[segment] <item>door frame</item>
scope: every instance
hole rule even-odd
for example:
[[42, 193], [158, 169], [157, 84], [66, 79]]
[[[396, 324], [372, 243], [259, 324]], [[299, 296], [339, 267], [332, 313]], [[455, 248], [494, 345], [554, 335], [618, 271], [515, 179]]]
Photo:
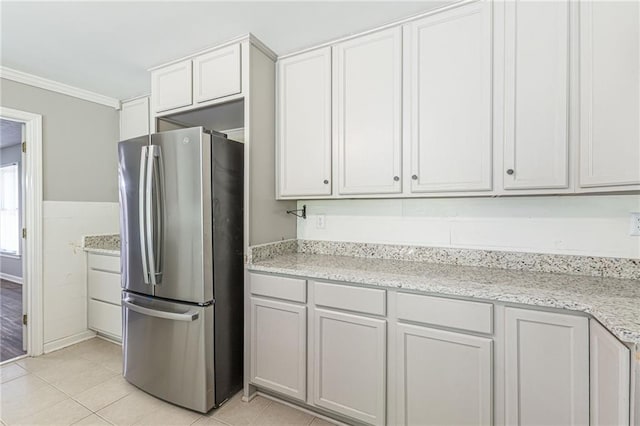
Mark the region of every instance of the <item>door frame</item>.
[[23, 295], [26, 299], [28, 321], [27, 326], [27, 356], [37, 356], [43, 353], [44, 334], [43, 323], [43, 231], [42, 221], [43, 189], [42, 154], [42, 115], [0, 106], [0, 117], [25, 124], [24, 139], [27, 143], [27, 148], [23, 156], [24, 192], [23, 196], [24, 218], [23, 226], [27, 231], [23, 244]]

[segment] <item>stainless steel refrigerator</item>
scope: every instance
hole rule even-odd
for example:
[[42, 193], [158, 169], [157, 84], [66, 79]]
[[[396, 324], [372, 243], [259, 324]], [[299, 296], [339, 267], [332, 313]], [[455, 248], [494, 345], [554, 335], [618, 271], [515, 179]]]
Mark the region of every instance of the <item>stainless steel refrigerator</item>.
[[198, 127], [164, 132], [120, 142], [118, 147], [120, 200], [124, 376], [130, 383], [159, 398], [204, 413], [220, 405], [242, 387], [243, 337], [243, 148], [241, 143], [229, 140], [223, 135]]

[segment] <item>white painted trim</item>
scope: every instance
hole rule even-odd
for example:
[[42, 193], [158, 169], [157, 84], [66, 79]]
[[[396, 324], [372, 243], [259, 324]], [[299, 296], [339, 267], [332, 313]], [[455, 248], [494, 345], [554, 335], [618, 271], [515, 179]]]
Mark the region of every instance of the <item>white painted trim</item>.
[[13, 81], [74, 97], [88, 101], [112, 107], [118, 111], [120, 108], [120, 100], [79, 88], [55, 81], [2, 66], [0, 66], [0, 78], [4, 78]]
[[17, 284], [22, 285], [23, 281], [22, 277], [16, 276], [13, 275], [0, 272], [0, 279], [11, 282]]
[[96, 332], [89, 330], [85, 330], [85, 331], [50, 342], [46, 343], [44, 346], [44, 353], [49, 353], [81, 342], [96, 337]]
[[17, 110], [0, 106], [0, 117], [25, 123], [24, 137], [27, 142], [27, 151], [24, 155], [23, 160], [25, 193], [23, 198], [25, 219], [24, 226], [27, 230], [27, 235], [23, 245], [23, 278], [25, 294], [22, 296], [27, 298], [27, 314], [29, 319], [27, 327], [27, 355], [36, 356], [43, 353], [44, 338], [43, 315], [43, 230], [42, 223], [43, 189], [42, 144], [42, 115]]
[[352, 39], [357, 38], [388, 29], [397, 26], [403, 25], [422, 18], [449, 10], [466, 4], [475, 2], [480, 0], [454, 0], [452, 3], [438, 8], [433, 9], [401, 19], [389, 22], [371, 29], [349, 35], [316, 45], [278, 55], [277, 60], [279, 60], [318, 49], [335, 45]]
[[252, 34], [249, 33], [244, 35], [231, 39], [211, 47], [206, 48], [167, 62], [148, 68], [147, 71], [152, 71], [163, 68], [167, 66], [197, 57], [215, 50], [235, 44], [238, 44], [247, 41], [252, 45], [257, 48], [268, 57], [274, 61], [277, 61], [277, 54], [269, 48], [261, 41]]

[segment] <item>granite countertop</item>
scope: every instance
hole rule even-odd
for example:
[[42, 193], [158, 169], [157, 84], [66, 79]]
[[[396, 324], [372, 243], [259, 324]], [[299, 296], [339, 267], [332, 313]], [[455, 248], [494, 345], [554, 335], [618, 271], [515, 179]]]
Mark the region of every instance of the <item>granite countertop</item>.
[[248, 270], [283, 274], [416, 291], [442, 295], [461, 296], [493, 301], [507, 302], [580, 311], [590, 314], [603, 324], [622, 341], [633, 344], [640, 344], [640, 280], [503, 269], [390, 259], [370, 258], [294, 252], [290, 253], [284, 252], [248, 264]]
[[85, 251], [98, 254], [114, 255], [119, 256], [120, 254], [120, 234], [105, 234], [103, 235], [88, 235], [83, 237], [82, 247]]

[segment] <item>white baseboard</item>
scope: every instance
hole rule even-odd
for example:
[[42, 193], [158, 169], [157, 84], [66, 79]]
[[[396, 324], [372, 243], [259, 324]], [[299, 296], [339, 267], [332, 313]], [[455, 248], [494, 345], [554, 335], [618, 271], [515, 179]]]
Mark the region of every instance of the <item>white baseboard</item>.
[[12, 282], [21, 285], [23, 284], [23, 278], [21, 277], [16, 276], [0, 272], [0, 279]]
[[44, 344], [44, 353], [49, 353], [72, 345], [95, 337], [96, 333], [90, 330], [86, 330], [82, 332], [74, 335], [48, 342]]

